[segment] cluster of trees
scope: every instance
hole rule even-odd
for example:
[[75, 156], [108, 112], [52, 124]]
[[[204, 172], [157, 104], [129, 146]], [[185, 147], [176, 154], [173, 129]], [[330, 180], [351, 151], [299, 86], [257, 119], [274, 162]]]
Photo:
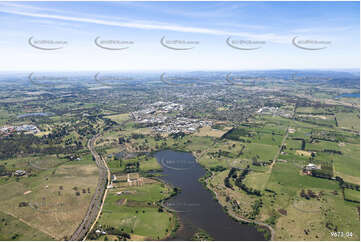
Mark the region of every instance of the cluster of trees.
[[316, 198], [318, 197], [316, 193], [315, 193], [311, 190], [307, 190], [307, 193], [303, 188], [300, 193], [300, 196], [307, 199], [308, 200], [311, 198]]
[[341, 188], [344, 189], [349, 189], [353, 190], [360, 191], [360, 185], [356, 184], [348, 183], [350, 182], [345, 182], [341, 177], [337, 176], [336, 177], [336, 181], [338, 181]]
[[319, 170], [313, 170], [311, 173], [312, 176], [320, 178], [330, 179], [334, 176], [333, 171], [333, 163], [331, 162], [321, 162], [321, 169]]
[[234, 158], [234, 156], [231, 152], [225, 151], [219, 149], [217, 152], [208, 152], [207, 155], [211, 156], [209, 157], [217, 158], [221, 158], [222, 156], [232, 158]]
[[45, 136], [43, 137], [47, 139], [45, 142], [45, 143], [54, 144], [61, 144], [62, 142], [63, 137], [70, 135], [68, 130], [69, 126], [67, 125], [66, 125], [62, 127], [58, 127], [54, 129], [53, 130], [52, 132]]
[[245, 142], [245, 140], [244, 139], [240, 140], [242, 138], [240, 138], [241, 136], [245, 137], [249, 137], [249, 134], [247, 130], [243, 128], [237, 127], [239, 128], [233, 128], [227, 132], [221, 137], [224, 138], [232, 140], [240, 141]]
[[258, 161], [256, 157], [255, 157], [253, 158], [252, 159], [252, 165], [257, 166], [266, 166], [271, 164], [272, 162], [272, 160], [266, 161]]
[[20, 202], [18, 206], [21, 207], [25, 207], [29, 205], [29, 203], [27, 202]]
[[[125, 232], [124, 229], [120, 229], [105, 225], [103, 228], [103, 231], [107, 233], [105, 234], [113, 235], [117, 236], [119, 240], [125, 241], [131, 238], [129, 233]], [[89, 234], [87, 238], [90, 240], [96, 240], [102, 235], [95, 232], [97, 230], [92, 230]], [[107, 236], [106, 239], [104, 240], [107, 240]]]
[[242, 182], [245, 178], [248, 173], [250, 172], [249, 165], [248, 165], [246, 169], [242, 170], [241, 174], [237, 177], [237, 172], [236, 174], [237, 169], [233, 167], [231, 169], [226, 178], [225, 176], [224, 182], [225, 186], [232, 189], [234, 188], [230, 182], [230, 178], [235, 179], [235, 185], [247, 193], [247, 194], [252, 195], [261, 196], [261, 191], [250, 187], [248, 187], [243, 183]]
[[129, 141], [127, 140], [123, 137], [119, 137], [118, 140], [118, 144], [123, 144]]
[[273, 195], [277, 195], [277, 192], [274, 191], [270, 189], [266, 188], [265, 191], [272, 193]]
[[342, 152], [340, 151], [329, 149], [325, 149], [322, 151], [329, 153], [337, 154], [342, 155]]
[[225, 177], [224, 181], [224, 185], [229, 188], [233, 189], [232, 183], [231, 185], [230, 183], [230, 178], [233, 177], [233, 178], [237, 177], [236, 170], [237, 172], [237, 169], [233, 167], [232, 167], [227, 176], [228, 177]]
[[207, 232], [201, 229], [200, 229], [192, 236], [191, 241], [212, 241], [214, 240], [212, 236], [207, 233]]
[[138, 161], [136, 162], [127, 163], [125, 166], [124, 172], [128, 173], [132, 173], [140, 171], [139, 170], [139, 165], [140, 165]]
[[220, 165], [215, 166], [217, 167], [211, 167], [210, 170], [216, 172], [221, 172], [225, 170], [226, 170], [226, 168]]
[[244, 180], [246, 176], [249, 172], [249, 167], [246, 167], [248, 168], [244, 169], [237, 179], [235, 181], [235, 185], [237, 186], [248, 194], [251, 195], [261, 196], [261, 191], [256, 189], [254, 189], [245, 185], [242, 181]]
[[53, 154], [70, 153], [74, 152], [74, 147], [64, 147], [60, 145], [46, 145], [49, 143], [47, 138], [42, 137], [42, 138], [37, 137], [37, 136], [21, 134], [17, 134], [11, 136], [0, 139], [0, 159], [7, 159], [16, 157], [17, 154], [24, 154], [22, 155], [29, 154]]
[[118, 229], [110, 226], [106, 226], [105, 229], [105, 231], [109, 234], [115, 235], [119, 237], [123, 240], [130, 239], [130, 234], [127, 234], [129, 233], [123, 231], [123, 229]]
[[260, 209], [263, 205], [262, 199], [258, 199], [258, 201], [257, 199], [253, 205], [252, 203], [252, 211], [249, 216], [250, 219], [255, 219], [258, 214], [259, 214], [260, 210]]
[[321, 170], [313, 170], [311, 173], [312, 176], [320, 178], [331, 179], [332, 177], [333, 176], [328, 173]]
[[129, 136], [133, 139], [142, 139], [146, 137], [142, 134], [133, 133]]
[[104, 119], [104, 124], [105, 126], [104, 131], [105, 131], [111, 128], [112, 126], [117, 125], [117, 122], [114, 121], [108, 118], [106, 118], [102, 116], [101, 117], [103, 121]]
[[7, 170], [5, 166], [4, 165], [0, 165], [0, 176], [11, 176], [11, 171]]
[[[96, 134], [96, 131], [91, 123], [87, 120], [82, 119], [80, 122], [76, 122], [76, 120], [72, 120], [71, 125], [67, 124], [61, 125], [55, 125], [49, 134], [41, 136], [41, 137], [29, 134], [19, 133], [15, 133], [0, 139], [0, 159], [7, 159], [15, 157], [19, 154], [25, 155], [32, 154], [66, 154], [73, 153], [84, 148], [82, 140], [85, 137]], [[72, 132], [77, 132], [80, 137], [79, 139], [69, 138]]]
[[187, 135], [183, 132], [179, 132], [177, 133], [173, 133], [170, 135], [173, 139], [182, 138], [183, 138]]

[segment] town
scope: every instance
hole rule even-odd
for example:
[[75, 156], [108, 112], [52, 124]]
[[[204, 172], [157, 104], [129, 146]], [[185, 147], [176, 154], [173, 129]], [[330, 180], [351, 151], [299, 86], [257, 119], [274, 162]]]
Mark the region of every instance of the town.
[[6, 136], [10, 135], [14, 133], [18, 133], [23, 132], [27, 134], [36, 134], [41, 131], [34, 125], [23, 124], [25, 125], [15, 126], [4, 126], [0, 128], [0, 136]]
[[145, 125], [147, 127], [152, 127], [152, 130], [158, 133], [174, 134], [181, 133], [190, 134], [196, 132], [199, 128], [212, 125], [212, 121], [202, 121], [197, 119], [193, 119], [184, 117], [176, 111], [183, 111], [183, 105], [175, 103], [167, 102], [157, 102], [153, 104], [150, 104], [150, 108], [144, 109], [139, 111], [133, 112], [130, 114], [133, 120], [137, 123]]

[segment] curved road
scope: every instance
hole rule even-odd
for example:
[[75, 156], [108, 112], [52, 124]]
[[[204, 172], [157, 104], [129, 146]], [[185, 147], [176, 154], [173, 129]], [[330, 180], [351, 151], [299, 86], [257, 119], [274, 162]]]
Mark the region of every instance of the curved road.
[[88, 148], [91, 152], [99, 170], [99, 177], [97, 187], [84, 218], [71, 237], [70, 240], [75, 241], [85, 240], [87, 235], [93, 228], [100, 215], [106, 197], [107, 191], [107, 187], [110, 182], [110, 172], [108, 167], [103, 157], [100, 156], [96, 151], [94, 147], [96, 141], [100, 134], [97, 134], [91, 138], [88, 142]]

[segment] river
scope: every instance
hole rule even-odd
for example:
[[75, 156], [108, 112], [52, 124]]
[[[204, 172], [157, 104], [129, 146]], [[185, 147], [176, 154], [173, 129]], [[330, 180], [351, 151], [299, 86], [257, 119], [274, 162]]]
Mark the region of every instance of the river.
[[181, 192], [163, 204], [169, 208], [176, 210], [182, 222], [182, 226], [177, 232], [173, 240], [189, 240], [197, 229], [202, 229], [206, 231], [216, 240], [224, 240], [229, 241], [242, 240], [265, 240], [262, 233], [257, 231], [255, 227], [237, 222], [227, 215], [219, 203], [213, 199], [211, 192], [204, 188], [198, 179], [206, 173], [205, 169], [197, 163], [194, 157], [191, 153], [167, 150], [159, 151], [154, 155], [163, 168], [163, 175], [162, 179], [166, 182], [181, 189]]

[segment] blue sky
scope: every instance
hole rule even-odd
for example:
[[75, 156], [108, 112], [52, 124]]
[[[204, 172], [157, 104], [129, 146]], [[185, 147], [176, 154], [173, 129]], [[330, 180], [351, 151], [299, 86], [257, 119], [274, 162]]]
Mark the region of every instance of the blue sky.
[[[315, 69], [360, 68], [360, 9], [359, 2], [0, 2], [0, 46], [1, 52], [0, 61], [1, 71], [62, 71], [107, 70], [125, 71], [134, 70], [236, 70], [271, 69]], [[66, 45], [57, 50], [45, 51], [31, 47], [28, 42], [30, 37], [37, 40], [67, 41]], [[93, 42], [96, 37], [103, 40], [133, 41], [127, 50], [108, 50], [97, 47]], [[195, 41], [199, 44], [187, 45], [194, 48], [188, 50], [172, 50], [161, 45], [159, 40], [163, 37], [167, 40]], [[329, 42], [315, 46], [326, 47], [321, 50], [307, 50], [294, 46], [291, 41], [296, 37], [300, 40], [313, 40]], [[238, 41], [258, 41], [263, 43], [253, 44], [259, 49], [253, 50], [241, 50], [228, 46], [225, 39], [229, 38]]]

